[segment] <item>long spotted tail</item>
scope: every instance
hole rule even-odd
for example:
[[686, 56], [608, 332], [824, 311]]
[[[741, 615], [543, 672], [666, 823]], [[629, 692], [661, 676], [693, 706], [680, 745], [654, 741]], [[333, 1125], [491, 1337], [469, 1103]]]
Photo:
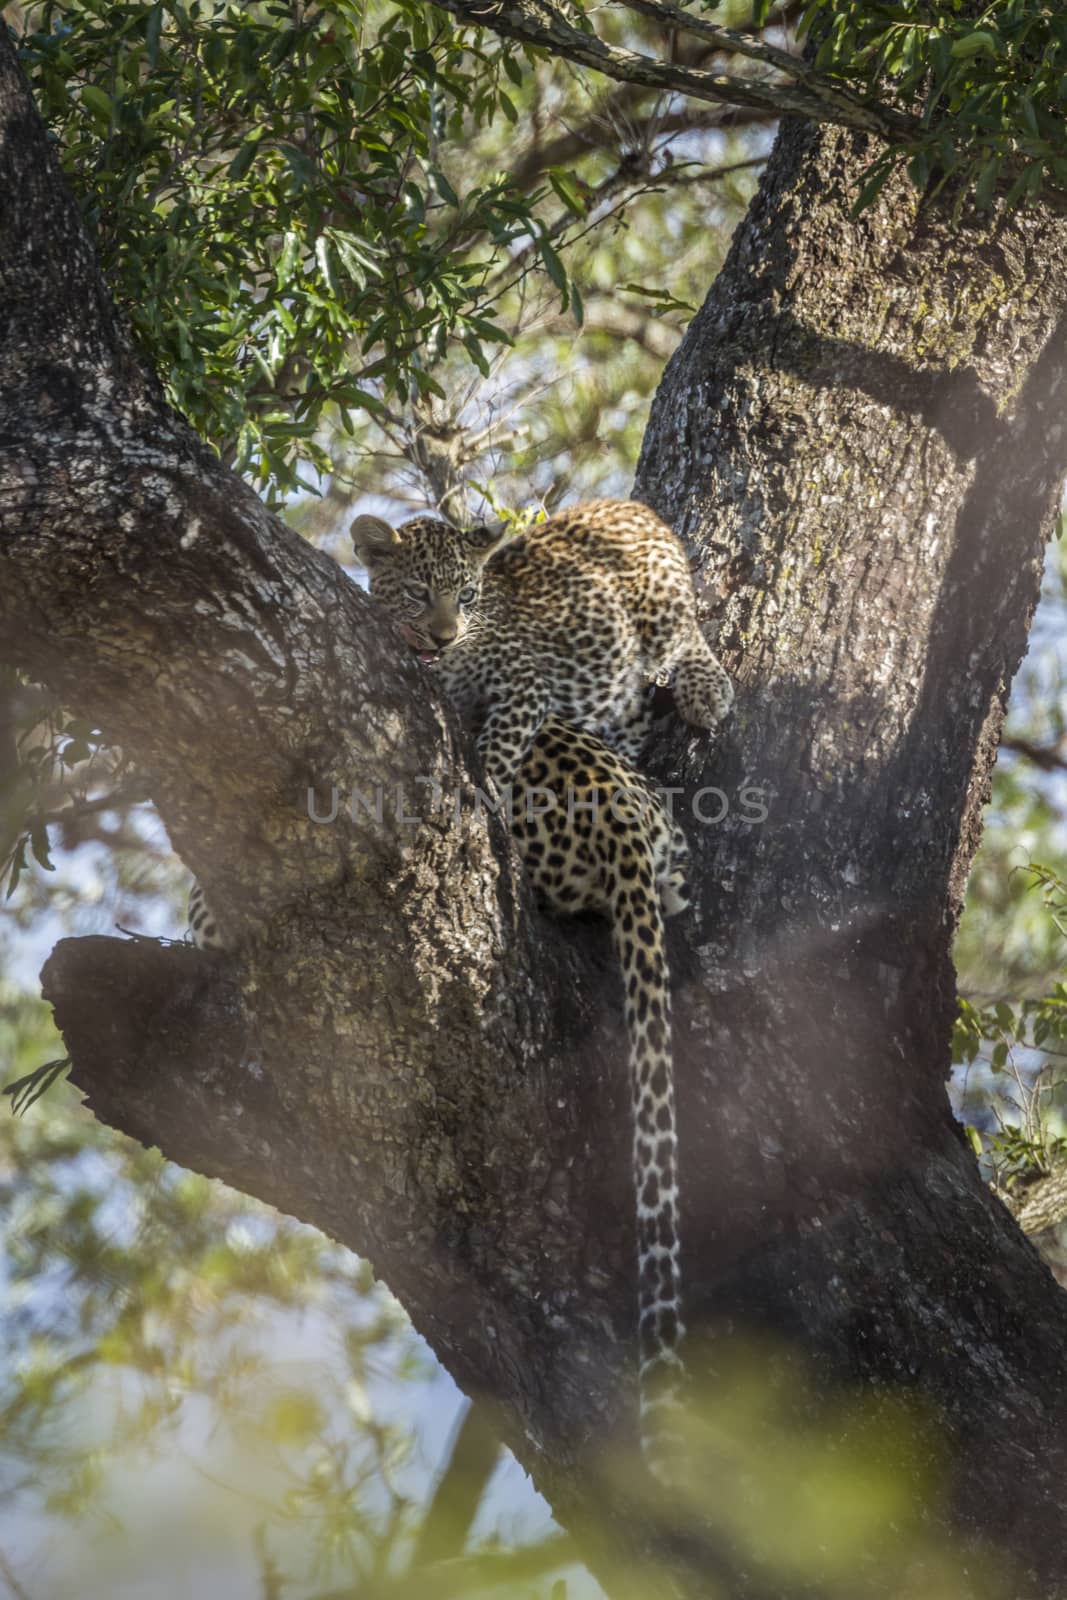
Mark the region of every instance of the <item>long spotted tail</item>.
[[198, 881], [194, 880], [190, 891], [188, 903], [188, 933], [194, 946], [202, 950], [225, 950], [225, 943], [202, 887]]
[[642, 1451], [648, 1468], [662, 1481], [669, 1481], [669, 1463], [675, 1448], [684, 1365], [677, 1351], [683, 1335], [680, 1254], [680, 1221], [669, 980], [660, 897], [648, 857], [632, 842], [622, 850], [612, 911], [613, 938], [624, 981], [626, 1026], [629, 1035], [633, 1126], [633, 1170], [637, 1210], [640, 1421]]

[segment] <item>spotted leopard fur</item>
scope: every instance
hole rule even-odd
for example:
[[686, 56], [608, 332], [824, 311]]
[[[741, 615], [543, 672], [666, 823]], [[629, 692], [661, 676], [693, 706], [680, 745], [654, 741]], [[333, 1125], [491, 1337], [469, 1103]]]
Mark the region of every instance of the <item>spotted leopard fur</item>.
[[632, 765], [647, 733], [651, 685], [670, 678], [681, 715], [698, 726], [714, 729], [730, 709], [732, 686], [699, 630], [689, 565], [677, 537], [646, 507], [634, 502], [599, 501], [564, 512], [508, 543], [484, 529], [462, 532], [432, 517], [415, 518], [397, 531], [376, 517], [358, 517], [352, 525], [353, 544], [369, 570], [371, 592], [395, 618], [408, 644], [438, 666], [446, 690], [474, 726], [488, 776], [499, 787], [511, 786], [514, 804], [533, 788], [558, 784], [585, 795], [628, 791], [648, 802], [601, 807], [594, 826], [578, 803], [532, 825], [515, 816], [513, 830], [536, 888], [557, 910], [595, 909], [608, 915], [624, 979], [634, 1118], [634, 1176], [637, 1195], [642, 1441], [648, 1465], [663, 1478], [672, 1445], [669, 1413], [677, 1404], [682, 1332], [677, 1163], [668, 970], [663, 941], [663, 915], [685, 903], [674, 882], [685, 843]]
[[689, 564], [682, 544], [657, 515], [641, 503], [604, 500], [565, 510], [510, 542], [483, 529], [463, 533], [433, 517], [418, 517], [396, 530], [380, 519], [361, 515], [352, 524], [352, 540], [370, 575], [371, 592], [396, 618], [409, 644], [426, 657], [439, 656], [442, 681], [448, 695], [479, 732], [478, 741], [488, 777], [503, 785], [514, 775], [537, 730], [549, 713], [597, 735], [634, 762], [648, 732], [652, 684], [671, 680], [680, 715], [696, 726], [714, 730], [730, 709], [733, 687], [700, 631]]
[[201, 885], [195, 880], [190, 891], [188, 903], [188, 932], [192, 942], [198, 949], [213, 950], [223, 950], [224, 941]]
[[622, 978], [628, 1039], [638, 1262], [639, 1375], [642, 1451], [650, 1469], [668, 1481], [674, 1448], [674, 1421], [684, 1369], [677, 1350], [683, 1336], [677, 1138], [671, 1046], [671, 1003], [663, 919], [687, 906], [687, 843], [650, 783], [600, 739], [549, 714], [534, 739], [511, 787], [511, 830], [536, 894], [550, 909], [566, 914], [594, 910], [608, 918]]

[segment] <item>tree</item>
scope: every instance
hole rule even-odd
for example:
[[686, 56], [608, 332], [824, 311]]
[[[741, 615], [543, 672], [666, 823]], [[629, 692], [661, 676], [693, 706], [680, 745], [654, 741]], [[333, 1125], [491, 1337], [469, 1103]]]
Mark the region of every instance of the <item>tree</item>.
[[[878, 1591], [890, 1563], [920, 1563], [934, 1593], [997, 1593], [998, 1574], [959, 1577], [990, 1544], [1009, 1568], [1003, 1592], [1055, 1593], [1067, 1573], [1061, 1458], [1064, 1302], [1052, 1279], [985, 1186], [943, 1098], [954, 1003], [950, 947], [1012, 674], [1020, 661], [1066, 460], [1055, 406], [1064, 386], [1065, 225], [1051, 210], [928, 199], [893, 170], [855, 218], [856, 189], [878, 150], [856, 126], [788, 125], [724, 268], [660, 385], [638, 472], [638, 491], [691, 540], [740, 694], [733, 729], [713, 752], [672, 724], [659, 738], [657, 770], [681, 777], [697, 862], [698, 910], [676, 953], [692, 1373], [703, 1403], [691, 1506], [636, 1508], [633, 1483], [613, 1479], [603, 1442], [628, 1437], [632, 1248], [617, 1010], [605, 945], [590, 928], [546, 928], [527, 905], [501, 835], [467, 805], [407, 826], [423, 778], [462, 798], [469, 781], [461, 736], [364, 596], [268, 513], [168, 409], [126, 341], [6, 47], [1, 46], [0, 257], [4, 269], [1, 650], [134, 757], [183, 857], [206, 885], [241, 953], [221, 969], [192, 951], [93, 939], [60, 944], [44, 973], [79, 1083], [101, 1118], [320, 1227], [370, 1258], [461, 1384], [495, 1400], [509, 1441], [610, 1584], [626, 1585], [604, 1543], [605, 1527], [631, 1561], [655, 1556], [695, 1593], [719, 1580], [735, 1594], [830, 1591], [847, 1576], [828, 1554], [798, 1573], [790, 1548], [751, 1539], [751, 1474], [785, 1504], [824, 1430], [851, 1469], [878, 1414], [878, 1450], [901, 1458], [915, 1541], [848, 1552], [851, 1592]], [[753, 1376], [729, 1335], [760, 1333], [760, 1400], [738, 1413]], [[767, 822], [756, 828], [732, 802], [747, 781], [771, 792]], [[721, 823], [704, 827], [712, 786], [728, 797]], [[333, 788], [357, 802], [318, 823]]]

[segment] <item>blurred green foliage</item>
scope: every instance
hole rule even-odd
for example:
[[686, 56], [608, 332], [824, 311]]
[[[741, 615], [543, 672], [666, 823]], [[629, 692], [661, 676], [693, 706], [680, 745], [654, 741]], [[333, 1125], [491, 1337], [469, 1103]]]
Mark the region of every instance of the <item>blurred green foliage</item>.
[[996, 1001], [1038, 997], [1048, 991], [1064, 970], [1064, 938], [1031, 865], [1038, 863], [1054, 877], [1067, 877], [1067, 657], [1063, 642], [1067, 635], [1067, 545], [1060, 539], [1048, 547], [1040, 606], [1033, 625], [1028, 654], [1014, 682], [985, 822], [984, 837], [969, 880], [967, 900], [954, 951], [963, 995], [980, 1008]]
[[[500, 1450], [480, 1416], [468, 1417], [443, 1452], [435, 1487], [407, 1412], [426, 1402], [437, 1370], [396, 1301], [373, 1281], [369, 1266], [319, 1235], [220, 1185], [174, 1166], [94, 1122], [69, 1084], [55, 1089], [23, 1118], [0, 1113], [0, 1319], [6, 1361], [0, 1377], [0, 1555], [16, 1526], [37, 1528], [34, 1545], [65, 1524], [68, 1534], [45, 1567], [50, 1597], [105, 1595], [140, 1571], [147, 1586], [179, 1558], [180, 1526], [224, 1572], [238, 1553], [248, 1573], [302, 1595], [331, 1584], [374, 1584], [382, 1597], [449, 1592], [440, 1552], [458, 1558]], [[484, 1536], [463, 1563], [463, 1592], [476, 1595], [503, 1577], [508, 1600], [527, 1600], [536, 1575], [568, 1566], [573, 1552], [559, 1537], [531, 1545], [510, 1571], [495, 1538]], [[4, 1077], [27, 1071], [59, 1042], [43, 1001], [0, 986], [0, 1061]], [[454, 1514], [442, 1483], [470, 1477]]]
[[[961, 1108], [976, 1155], [987, 1162], [993, 1182], [1003, 1190], [1052, 1172], [1067, 1159], [1067, 1070], [1067, 983], [1058, 978], [1039, 996], [996, 1000], [993, 1004], [977, 1005], [962, 996], [953, 1037], [953, 1061], [961, 1071]], [[1049, 868], [1034, 862], [1018, 874], [1038, 904], [1043, 923], [1059, 940], [1059, 969], [1062, 973], [1067, 947], [1067, 881]]]
[[14, 669], [0, 665], [0, 884], [5, 898], [11, 899], [31, 856], [44, 871], [54, 872], [49, 839], [49, 800], [62, 790], [61, 805], [71, 798], [63, 781], [78, 768], [79, 787], [93, 780], [93, 759], [101, 756], [102, 732], [84, 720], [67, 714], [46, 692], [24, 681]]
[[[735, 1334], [715, 1328], [708, 1331], [714, 1380], [694, 1395], [685, 1423], [690, 1463], [675, 1511], [679, 1531], [709, 1516], [746, 1573], [758, 1573], [764, 1594], [817, 1595], [823, 1600], [864, 1600], [890, 1596], [928, 1600], [1014, 1600], [1012, 1579], [991, 1549], [963, 1559], [938, 1519], [947, 1508], [948, 1483], [939, 1428], [915, 1400], [873, 1389], [857, 1395], [829, 1385], [785, 1344], [750, 1332]], [[710, 1512], [707, 1484], [715, 1484]]]
[[954, 1103], [992, 1180], [1004, 1191], [1050, 1171], [1064, 1159], [1067, 1130], [1067, 989], [1063, 983], [1067, 957], [1067, 660], [1062, 643], [1067, 634], [1067, 551], [1061, 538], [1048, 551], [1042, 596], [1027, 657], [1013, 687], [981, 845], [973, 867], [955, 950], [961, 999], [953, 1041]]

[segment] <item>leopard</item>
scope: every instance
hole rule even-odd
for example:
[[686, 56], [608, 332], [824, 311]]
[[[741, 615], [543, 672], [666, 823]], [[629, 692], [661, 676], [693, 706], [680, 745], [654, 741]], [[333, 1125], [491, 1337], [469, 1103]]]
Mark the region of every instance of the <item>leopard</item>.
[[[366, 568], [371, 592], [474, 729], [487, 780], [510, 797], [512, 834], [538, 897], [555, 912], [597, 911], [607, 918], [622, 975], [629, 1058], [637, 1237], [640, 1432], [643, 1457], [656, 1478], [671, 1483], [684, 1372], [677, 1131], [671, 1038], [670, 981], [663, 918], [684, 909], [685, 838], [636, 764], [648, 733], [654, 686], [670, 681], [684, 721], [715, 731], [732, 708], [732, 684], [701, 633], [691, 572], [681, 541], [653, 511], [639, 502], [600, 500], [568, 509], [514, 537], [485, 527], [463, 530], [432, 516], [416, 517], [396, 529], [379, 517], [358, 516], [351, 528], [354, 549]], [[528, 796], [544, 788], [569, 795], [569, 802], [531, 819]]]
[[460, 530], [434, 516], [417, 516], [397, 529], [379, 517], [358, 515], [350, 527], [354, 549], [368, 572], [371, 595], [391, 613], [406, 640], [424, 661], [437, 663], [445, 693], [478, 731], [477, 744], [489, 780], [505, 786], [517, 770], [537, 730], [551, 711], [573, 726], [594, 733], [631, 762], [637, 762], [649, 729], [655, 684], [670, 682], [680, 716], [694, 726], [714, 732], [730, 710], [734, 693], [729, 678], [702, 634], [688, 558], [680, 540], [655, 512], [640, 502], [603, 499], [568, 508], [512, 538], [506, 528]]

